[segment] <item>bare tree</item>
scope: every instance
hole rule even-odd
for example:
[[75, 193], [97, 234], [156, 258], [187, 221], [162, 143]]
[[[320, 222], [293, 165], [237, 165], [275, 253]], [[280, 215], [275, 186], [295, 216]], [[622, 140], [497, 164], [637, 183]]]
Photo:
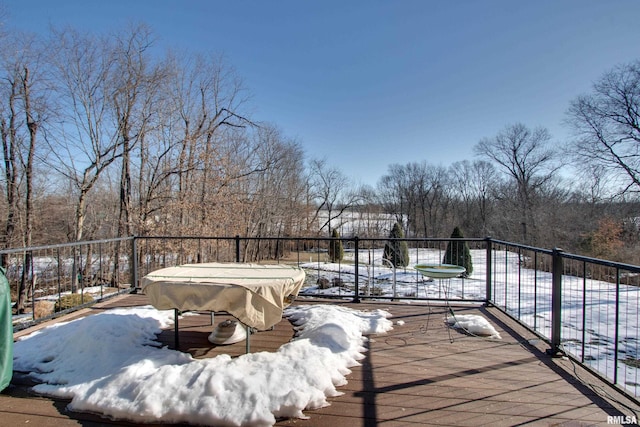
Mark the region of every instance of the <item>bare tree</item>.
[[[273, 237], [290, 236], [300, 232], [300, 225], [304, 216], [304, 171], [303, 152], [298, 144], [284, 137], [279, 129], [269, 124], [262, 124], [256, 132], [254, 144], [256, 148], [251, 175], [246, 175], [243, 179], [245, 199], [242, 216], [245, 221], [245, 235], [258, 237], [269, 236]], [[260, 242], [247, 242], [248, 247], [244, 254], [252, 259], [258, 259], [265, 256], [274, 257], [282, 254], [283, 247], [275, 245], [270, 241], [265, 241], [266, 248], [260, 246]]]
[[[32, 82], [29, 67], [25, 66], [21, 79], [22, 85], [22, 92], [26, 125], [28, 130], [28, 143], [26, 149], [26, 158], [22, 159], [25, 170], [25, 221], [24, 244], [27, 248], [32, 245], [33, 237], [34, 206], [33, 205], [34, 199], [33, 178], [36, 143], [40, 121], [38, 115], [38, 110], [33, 107], [32, 102]], [[33, 261], [31, 252], [26, 252], [23, 267], [21, 282], [19, 288], [16, 310], [18, 314], [24, 312], [24, 305], [28, 288], [33, 286], [34, 278], [32, 272], [32, 265]]]
[[444, 231], [445, 223], [447, 216], [451, 199], [450, 194], [450, 179], [447, 169], [441, 166], [430, 165], [423, 161], [419, 163], [414, 162], [410, 163], [406, 166], [412, 183], [410, 187], [411, 198], [415, 199], [418, 210], [414, 216], [420, 220], [416, 222], [414, 230], [417, 233], [424, 233], [425, 236], [439, 236]]
[[136, 234], [147, 234], [156, 232], [163, 233], [158, 227], [163, 227], [167, 222], [168, 208], [174, 199], [175, 181], [179, 173], [176, 158], [181, 139], [178, 129], [176, 116], [172, 98], [166, 95], [170, 77], [158, 81], [158, 90], [153, 104], [154, 114], [149, 117], [151, 122], [146, 131], [138, 140], [137, 149], [138, 161], [135, 165], [136, 171], [135, 187], [136, 213]]
[[534, 211], [536, 200], [537, 192], [553, 178], [561, 165], [556, 151], [551, 145], [551, 136], [546, 128], [539, 127], [532, 130], [520, 123], [516, 123], [507, 127], [492, 138], [483, 138], [474, 148], [475, 153], [498, 164], [502, 169], [513, 181], [519, 206], [519, 220], [523, 242], [528, 244], [535, 243], [530, 240], [536, 235], [536, 226]]
[[411, 162], [405, 165], [392, 165], [389, 169], [390, 173], [381, 179], [379, 187], [385, 204], [389, 213], [394, 213], [400, 222], [406, 227], [405, 235], [417, 234], [422, 235], [438, 235], [447, 225], [443, 224], [449, 212], [451, 198], [449, 182], [450, 178], [447, 169], [441, 166], [430, 165], [425, 161], [420, 162]]
[[572, 102], [567, 114], [567, 120], [574, 133], [573, 151], [576, 159], [581, 164], [599, 165], [618, 178], [622, 193], [640, 191], [640, 153], [638, 149], [640, 142], [640, 59], [634, 62], [618, 66], [603, 76], [594, 84], [592, 93], [580, 96]]
[[354, 235], [366, 238], [370, 237], [375, 238], [382, 237], [386, 237], [392, 228], [393, 224], [402, 222], [397, 220], [397, 216], [388, 213], [383, 204], [385, 200], [381, 195], [379, 190], [380, 186], [377, 189], [369, 185], [363, 185], [360, 189], [360, 193], [362, 197], [362, 203], [355, 211], [358, 220], [353, 230]]
[[49, 165], [74, 183], [77, 194], [74, 241], [82, 241], [86, 214], [88, 194], [95, 185], [103, 172], [115, 161], [122, 156], [122, 142], [116, 129], [113, 125], [112, 111], [109, 107], [113, 91], [110, 77], [115, 65], [113, 47], [108, 39], [84, 35], [72, 30], [67, 30], [54, 34], [52, 43], [58, 46], [53, 64], [63, 116], [56, 133], [49, 140], [55, 160]]
[[461, 201], [462, 209], [460, 222], [463, 228], [468, 234], [482, 236], [486, 236], [489, 231], [488, 224], [494, 198], [493, 194], [500, 184], [496, 170], [492, 163], [482, 160], [471, 161], [465, 160], [451, 164], [450, 170], [452, 185], [456, 195]]
[[160, 85], [160, 80], [163, 76], [162, 68], [154, 65], [148, 52], [152, 44], [150, 29], [143, 25], [139, 25], [121, 33], [115, 37], [114, 58], [115, 63], [110, 78], [112, 90], [111, 100], [119, 142], [122, 146], [120, 185], [120, 204], [118, 226], [118, 236], [126, 236], [131, 234], [133, 217], [131, 162], [132, 153], [139, 141], [144, 140], [151, 117], [154, 113], [155, 92]]
[[[231, 67], [226, 64], [222, 56], [205, 56], [199, 55], [188, 57], [181, 62], [174, 58], [174, 72], [168, 87], [168, 92], [173, 104], [175, 119], [171, 122], [175, 128], [173, 132], [178, 139], [176, 173], [178, 188], [174, 205], [177, 211], [178, 227], [189, 227], [189, 211], [202, 206], [201, 201], [207, 198], [207, 193], [216, 193], [220, 187], [226, 187], [231, 179], [239, 174], [233, 171], [233, 162], [242, 163], [244, 155], [236, 159], [228, 156], [228, 150], [233, 150], [238, 154], [247, 140], [241, 134], [225, 133], [227, 129], [241, 129], [253, 123], [239, 112], [246, 101], [242, 82]], [[194, 224], [201, 224], [200, 218], [193, 217]], [[227, 167], [231, 168], [225, 173], [214, 173], [223, 170]], [[213, 163], [217, 163], [213, 170], [209, 169]], [[213, 180], [217, 185], [209, 186]], [[221, 163], [228, 163], [221, 167]]]
[[497, 172], [491, 163], [483, 161], [474, 161], [472, 165], [472, 183], [477, 195], [477, 207], [481, 225], [481, 235], [484, 236], [488, 235], [490, 231], [488, 228], [489, 219], [492, 215], [492, 210], [495, 190], [500, 184], [499, 178]]
[[[23, 217], [21, 240], [23, 246], [32, 246], [35, 215], [35, 206], [34, 173], [36, 166], [36, 154], [39, 132], [47, 112], [47, 95], [46, 80], [41, 63], [43, 49], [36, 38], [15, 34], [11, 42], [12, 48], [4, 51], [2, 56], [3, 80], [3, 105], [0, 109], [2, 116], [0, 120], [3, 148], [8, 213], [6, 226], [7, 244], [15, 243], [16, 235], [17, 216]], [[29, 287], [33, 286], [32, 261], [31, 254], [27, 252], [24, 259], [21, 280], [19, 285], [16, 311], [20, 313], [24, 312], [24, 305]]]
[[[318, 231], [322, 231], [326, 228], [329, 235], [331, 234], [332, 226], [332, 221], [339, 219], [344, 212], [350, 208], [357, 205], [362, 199], [360, 194], [351, 184], [349, 180], [338, 168], [328, 166], [326, 159], [319, 160], [315, 159], [310, 161], [310, 192], [315, 203], [316, 208], [313, 216], [312, 221], [320, 220], [321, 221]], [[323, 210], [327, 212], [327, 217], [321, 219], [321, 213]]]
[[395, 216], [397, 222], [403, 226], [405, 235], [409, 235], [408, 228], [408, 224], [413, 221], [413, 214], [415, 210], [411, 202], [408, 197], [409, 182], [407, 172], [405, 167], [399, 164], [393, 164], [388, 167], [388, 174], [384, 175], [379, 181], [377, 187], [380, 200], [386, 212]]
[[[53, 160], [49, 165], [72, 183], [76, 192], [74, 241], [81, 241], [85, 236], [85, 222], [87, 218], [89, 196], [99, 180], [113, 163], [123, 155], [121, 134], [115, 124], [118, 120], [111, 107], [113, 95], [117, 88], [113, 87], [112, 75], [116, 65], [115, 49], [111, 39], [103, 37], [96, 37], [71, 30], [64, 30], [53, 34], [50, 50], [54, 52], [52, 64], [59, 104], [60, 121], [48, 140], [51, 147]], [[75, 253], [72, 274], [71, 290], [76, 291], [79, 277], [88, 277], [89, 263], [83, 263], [80, 255]], [[85, 258], [90, 259], [91, 254], [87, 253]]]
[[0, 124], [3, 152], [3, 159], [5, 187], [5, 196], [7, 207], [7, 211], [5, 227], [5, 244], [7, 248], [16, 244], [15, 237], [16, 227], [18, 219], [20, 202], [19, 197], [19, 182], [22, 172], [19, 161], [21, 141], [18, 132], [21, 121], [19, 117], [19, 113], [17, 104], [21, 89], [20, 78], [15, 64], [10, 64], [3, 79], [2, 90], [2, 116], [0, 120]]

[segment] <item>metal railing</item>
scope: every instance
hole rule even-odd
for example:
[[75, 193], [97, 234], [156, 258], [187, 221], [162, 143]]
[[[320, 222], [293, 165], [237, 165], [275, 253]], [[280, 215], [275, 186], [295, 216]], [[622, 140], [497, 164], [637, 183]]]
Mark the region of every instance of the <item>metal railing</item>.
[[[407, 244], [408, 259], [405, 266], [397, 266], [396, 271], [396, 294], [389, 293], [386, 284], [393, 283], [393, 270], [384, 258], [384, 248], [390, 239], [376, 238], [276, 238], [228, 237], [184, 237], [155, 236], [151, 237], [136, 237], [137, 273], [144, 275], [156, 269], [194, 262], [272, 262], [294, 264], [304, 268], [307, 274], [305, 295], [318, 296], [329, 298], [351, 298], [355, 300], [392, 298], [434, 300], [446, 300], [453, 299], [471, 302], [486, 302], [486, 279], [484, 275], [474, 280], [472, 287], [466, 278], [454, 283], [433, 283], [411, 266], [420, 263], [442, 264], [447, 246], [453, 239], [435, 238], [416, 238], [392, 239]], [[337, 240], [341, 241], [345, 255], [330, 266], [330, 244]], [[477, 250], [484, 251], [487, 239], [456, 239]]]
[[[11, 289], [12, 301], [17, 301], [19, 292], [23, 292], [24, 314], [18, 316], [14, 325], [14, 330], [21, 329], [42, 321], [50, 319], [103, 299], [126, 292], [131, 292], [134, 271], [129, 262], [132, 258], [134, 238], [120, 238], [83, 242], [0, 250], [0, 260]], [[64, 297], [71, 294], [78, 296], [67, 302]]]
[[[305, 269], [308, 275], [301, 295], [357, 301], [391, 299], [492, 304], [533, 331], [549, 344], [549, 353], [567, 355], [634, 399], [640, 395], [640, 267], [569, 254], [557, 249], [543, 249], [487, 238], [452, 239], [448, 238], [417, 238], [395, 239], [365, 238], [270, 238], [181, 236], [144, 236], [6, 250], [0, 251], [0, 258], [14, 293], [21, 285], [27, 289], [31, 313], [30, 324], [58, 314], [36, 315], [38, 301], [57, 301], [66, 293], [78, 293], [98, 300], [124, 292], [135, 292], [143, 276], [157, 269], [188, 263], [215, 262], [252, 262], [293, 264]], [[412, 267], [418, 263], [443, 264], [447, 247], [453, 241], [461, 248], [468, 247], [473, 262], [472, 270], [467, 276], [444, 280], [425, 277]], [[406, 244], [407, 265], [393, 268], [385, 258], [385, 245], [391, 241]], [[337, 239], [343, 245], [343, 258], [331, 263], [331, 246]]]
[[547, 353], [551, 355], [565, 355], [637, 400], [640, 394], [640, 267], [566, 253], [559, 249], [547, 250], [490, 239], [488, 251], [493, 255], [490, 264], [491, 271], [488, 301], [535, 332], [551, 345]]

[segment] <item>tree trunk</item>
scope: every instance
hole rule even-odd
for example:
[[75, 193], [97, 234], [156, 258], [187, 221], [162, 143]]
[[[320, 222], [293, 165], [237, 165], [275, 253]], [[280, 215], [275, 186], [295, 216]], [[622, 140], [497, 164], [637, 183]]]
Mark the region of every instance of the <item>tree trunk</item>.
[[[22, 84], [26, 122], [29, 133], [29, 143], [27, 155], [27, 159], [25, 163], [25, 184], [26, 188], [25, 199], [25, 220], [24, 243], [25, 247], [30, 247], [32, 243], [33, 217], [33, 167], [38, 125], [34, 119], [31, 106], [30, 91], [29, 69], [25, 66], [22, 80]], [[18, 295], [18, 300], [16, 304], [16, 313], [23, 313], [28, 291], [33, 287], [35, 278], [32, 273], [32, 255], [28, 251], [25, 256], [22, 277], [19, 288]]]

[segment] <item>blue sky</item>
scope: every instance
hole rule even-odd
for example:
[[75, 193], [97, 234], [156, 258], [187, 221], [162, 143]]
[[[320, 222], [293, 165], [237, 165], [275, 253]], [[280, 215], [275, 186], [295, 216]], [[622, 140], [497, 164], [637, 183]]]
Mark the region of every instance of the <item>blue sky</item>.
[[570, 137], [562, 122], [570, 101], [579, 95], [590, 91], [592, 83], [613, 66], [640, 58], [640, 0], [546, 0], [526, 1], [504, 0], [387, 0], [318, 1], [118, 0], [103, 1], [79, 0], [10, 0], [4, 2], [8, 14], [7, 27], [47, 34], [50, 25], [101, 31], [115, 30], [135, 21], [149, 24], [157, 38], [157, 46], [200, 52], [223, 53], [252, 95], [251, 107], [254, 120], [275, 123], [286, 136], [297, 140], [310, 158], [325, 158], [357, 183], [375, 184], [391, 164], [422, 161], [445, 166], [459, 160], [474, 160], [473, 147], [482, 137], [492, 137], [508, 125], [521, 122], [530, 127], [545, 126], [560, 145]]

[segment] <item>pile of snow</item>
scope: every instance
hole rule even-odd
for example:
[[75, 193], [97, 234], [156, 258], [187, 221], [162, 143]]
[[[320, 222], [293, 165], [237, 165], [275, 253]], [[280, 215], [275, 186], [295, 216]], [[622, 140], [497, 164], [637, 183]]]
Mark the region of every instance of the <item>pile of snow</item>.
[[449, 326], [460, 329], [462, 329], [470, 334], [498, 339], [502, 339], [500, 335], [494, 327], [483, 317], [479, 315], [455, 315], [453, 316], [447, 316], [446, 322]]
[[38, 384], [33, 389], [36, 393], [70, 399], [69, 410], [98, 413], [111, 418], [150, 423], [159, 422], [235, 426], [272, 426], [278, 418], [306, 418], [302, 410], [328, 406], [327, 398], [342, 394], [335, 388], [346, 383], [345, 377], [363, 356], [364, 334], [383, 333], [393, 328], [386, 311], [365, 312], [327, 305], [289, 307], [285, 312], [298, 331], [298, 336], [275, 352], [257, 352], [234, 358], [224, 355], [202, 360], [194, 359], [191, 355], [159, 346], [155, 335], [173, 323], [173, 310], [159, 311], [150, 306], [115, 310], [69, 322], [57, 324], [36, 332], [16, 342], [14, 348], [14, 372], [28, 372]]

